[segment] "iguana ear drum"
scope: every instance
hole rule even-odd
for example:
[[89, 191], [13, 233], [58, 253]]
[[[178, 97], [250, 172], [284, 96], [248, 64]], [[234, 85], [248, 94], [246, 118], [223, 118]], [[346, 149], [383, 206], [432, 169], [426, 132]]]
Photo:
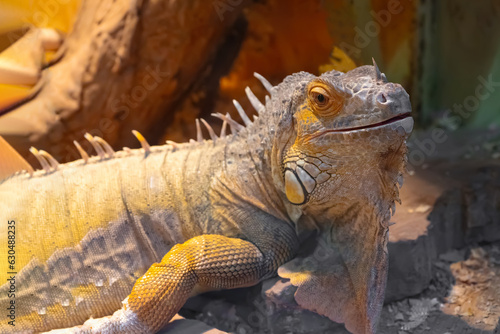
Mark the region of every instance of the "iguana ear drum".
[[305, 203], [306, 199], [306, 192], [304, 186], [298, 177], [295, 172], [288, 168], [285, 172], [285, 191], [287, 198], [292, 204], [299, 205]]

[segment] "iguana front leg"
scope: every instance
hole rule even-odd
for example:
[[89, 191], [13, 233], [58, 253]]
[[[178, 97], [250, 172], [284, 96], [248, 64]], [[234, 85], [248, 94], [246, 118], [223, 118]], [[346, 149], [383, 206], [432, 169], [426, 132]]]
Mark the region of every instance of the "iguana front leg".
[[256, 284], [264, 277], [275, 271], [279, 265], [290, 259], [294, 252], [293, 244], [289, 245], [277, 243], [267, 256], [252, 243], [244, 240], [217, 235], [202, 235], [191, 239], [184, 243], [174, 246], [164, 257], [160, 263], [153, 264], [147, 272], [136, 282], [131, 293], [123, 303], [123, 308], [119, 310], [109, 317], [88, 320], [81, 326], [70, 329], [56, 330], [48, 333], [100, 333], [104, 334], [113, 333], [154, 333], [163, 327], [181, 308], [197, 284], [204, 288], [215, 289], [224, 289], [249, 286]]

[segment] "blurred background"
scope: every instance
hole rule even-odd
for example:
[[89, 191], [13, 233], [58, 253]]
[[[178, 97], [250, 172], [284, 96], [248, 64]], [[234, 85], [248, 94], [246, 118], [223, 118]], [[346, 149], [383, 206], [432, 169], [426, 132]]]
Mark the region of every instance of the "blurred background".
[[[151, 144], [162, 144], [167, 140], [182, 142], [196, 137], [195, 118], [204, 118], [218, 131], [222, 123], [209, 115], [214, 112], [227, 113], [239, 121], [231, 99], [237, 99], [247, 111], [253, 110], [243, 91], [248, 85], [263, 102], [266, 91], [252, 75], [257, 71], [275, 85], [294, 72], [307, 71], [317, 75], [333, 69], [346, 71], [372, 62], [372, 56], [390, 81], [401, 83], [410, 95], [417, 127], [409, 141], [408, 174], [401, 192], [403, 204], [398, 207], [390, 233], [390, 270], [386, 301], [379, 333], [494, 333], [500, 314], [500, 1], [440, 0], [208, 0], [136, 1], [114, 0], [0, 0], [0, 134], [36, 167], [38, 163], [28, 150], [32, 146], [48, 151], [61, 163], [81, 158], [72, 142], [77, 140], [89, 154], [96, 154], [82, 135], [87, 132], [102, 137], [116, 149], [140, 146], [129, 131], [135, 129], [143, 133]], [[190, 301], [183, 314], [230, 332], [249, 333], [343, 333], [343, 329], [316, 315], [295, 309], [286, 300], [286, 289], [277, 289], [276, 280], [252, 289], [208, 295]], [[261, 302], [265, 320], [255, 316]]]

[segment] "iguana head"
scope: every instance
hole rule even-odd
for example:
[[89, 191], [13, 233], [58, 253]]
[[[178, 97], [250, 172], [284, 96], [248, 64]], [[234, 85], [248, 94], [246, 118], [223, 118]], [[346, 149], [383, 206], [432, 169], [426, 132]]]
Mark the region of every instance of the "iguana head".
[[304, 72], [288, 77], [275, 90], [271, 104], [277, 126], [275, 130], [272, 158], [273, 178], [276, 187], [282, 192], [288, 216], [296, 223], [298, 230], [313, 226], [320, 231], [309, 244], [309, 248], [277, 271], [280, 276], [289, 279], [297, 288], [294, 299], [303, 307], [343, 323], [350, 332], [357, 334], [371, 334], [375, 332], [384, 297], [388, 265], [387, 236], [390, 211], [398, 197], [397, 183], [401, 184], [406, 156], [405, 141], [413, 127], [409, 96], [399, 84], [390, 83], [376, 66], [363, 66], [346, 73], [332, 71], [318, 77]]
[[413, 126], [409, 96], [401, 85], [388, 82], [385, 76], [375, 66], [363, 66], [346, 73], [334, 71], [328, 72], [318, 77], [302, 72], [286, 79], [285, 84], [293, 90], [288, 92], [291, 98], [280, 101], [283, 111], [278, 129], [283, 129], [277, 136], [276, 146], [280, 161], [276, 174], [289, 202], [300, 207], [305, 211], [323, 209], [332, 210], [332, 205], [337, 206], [339, 215], [344, 208], [341, 204], [342, 200], [349, 206], [358, 199], [362, 202], [384, 199], [390, 202], [395, 199], [394, 186], [404, 163], [405, 147], [404, 143]]

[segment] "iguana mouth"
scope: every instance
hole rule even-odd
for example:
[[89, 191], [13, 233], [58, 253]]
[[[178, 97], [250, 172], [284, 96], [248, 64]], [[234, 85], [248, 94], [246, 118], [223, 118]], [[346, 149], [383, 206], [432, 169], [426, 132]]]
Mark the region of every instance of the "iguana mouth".
[[411, 114], [408, 112], [409, 113], [404, 113], [383, 121], [367, 125], [360, 126], [356, 127], [337, 129], [335, 129], [323, 131], [317, 134], [313, 135], [311, 139], [313, 139], [328, 133], [343, 132], [353, 131], [378, 127], [389, 124], [404, 120], [404, 119], [411, 118]]

